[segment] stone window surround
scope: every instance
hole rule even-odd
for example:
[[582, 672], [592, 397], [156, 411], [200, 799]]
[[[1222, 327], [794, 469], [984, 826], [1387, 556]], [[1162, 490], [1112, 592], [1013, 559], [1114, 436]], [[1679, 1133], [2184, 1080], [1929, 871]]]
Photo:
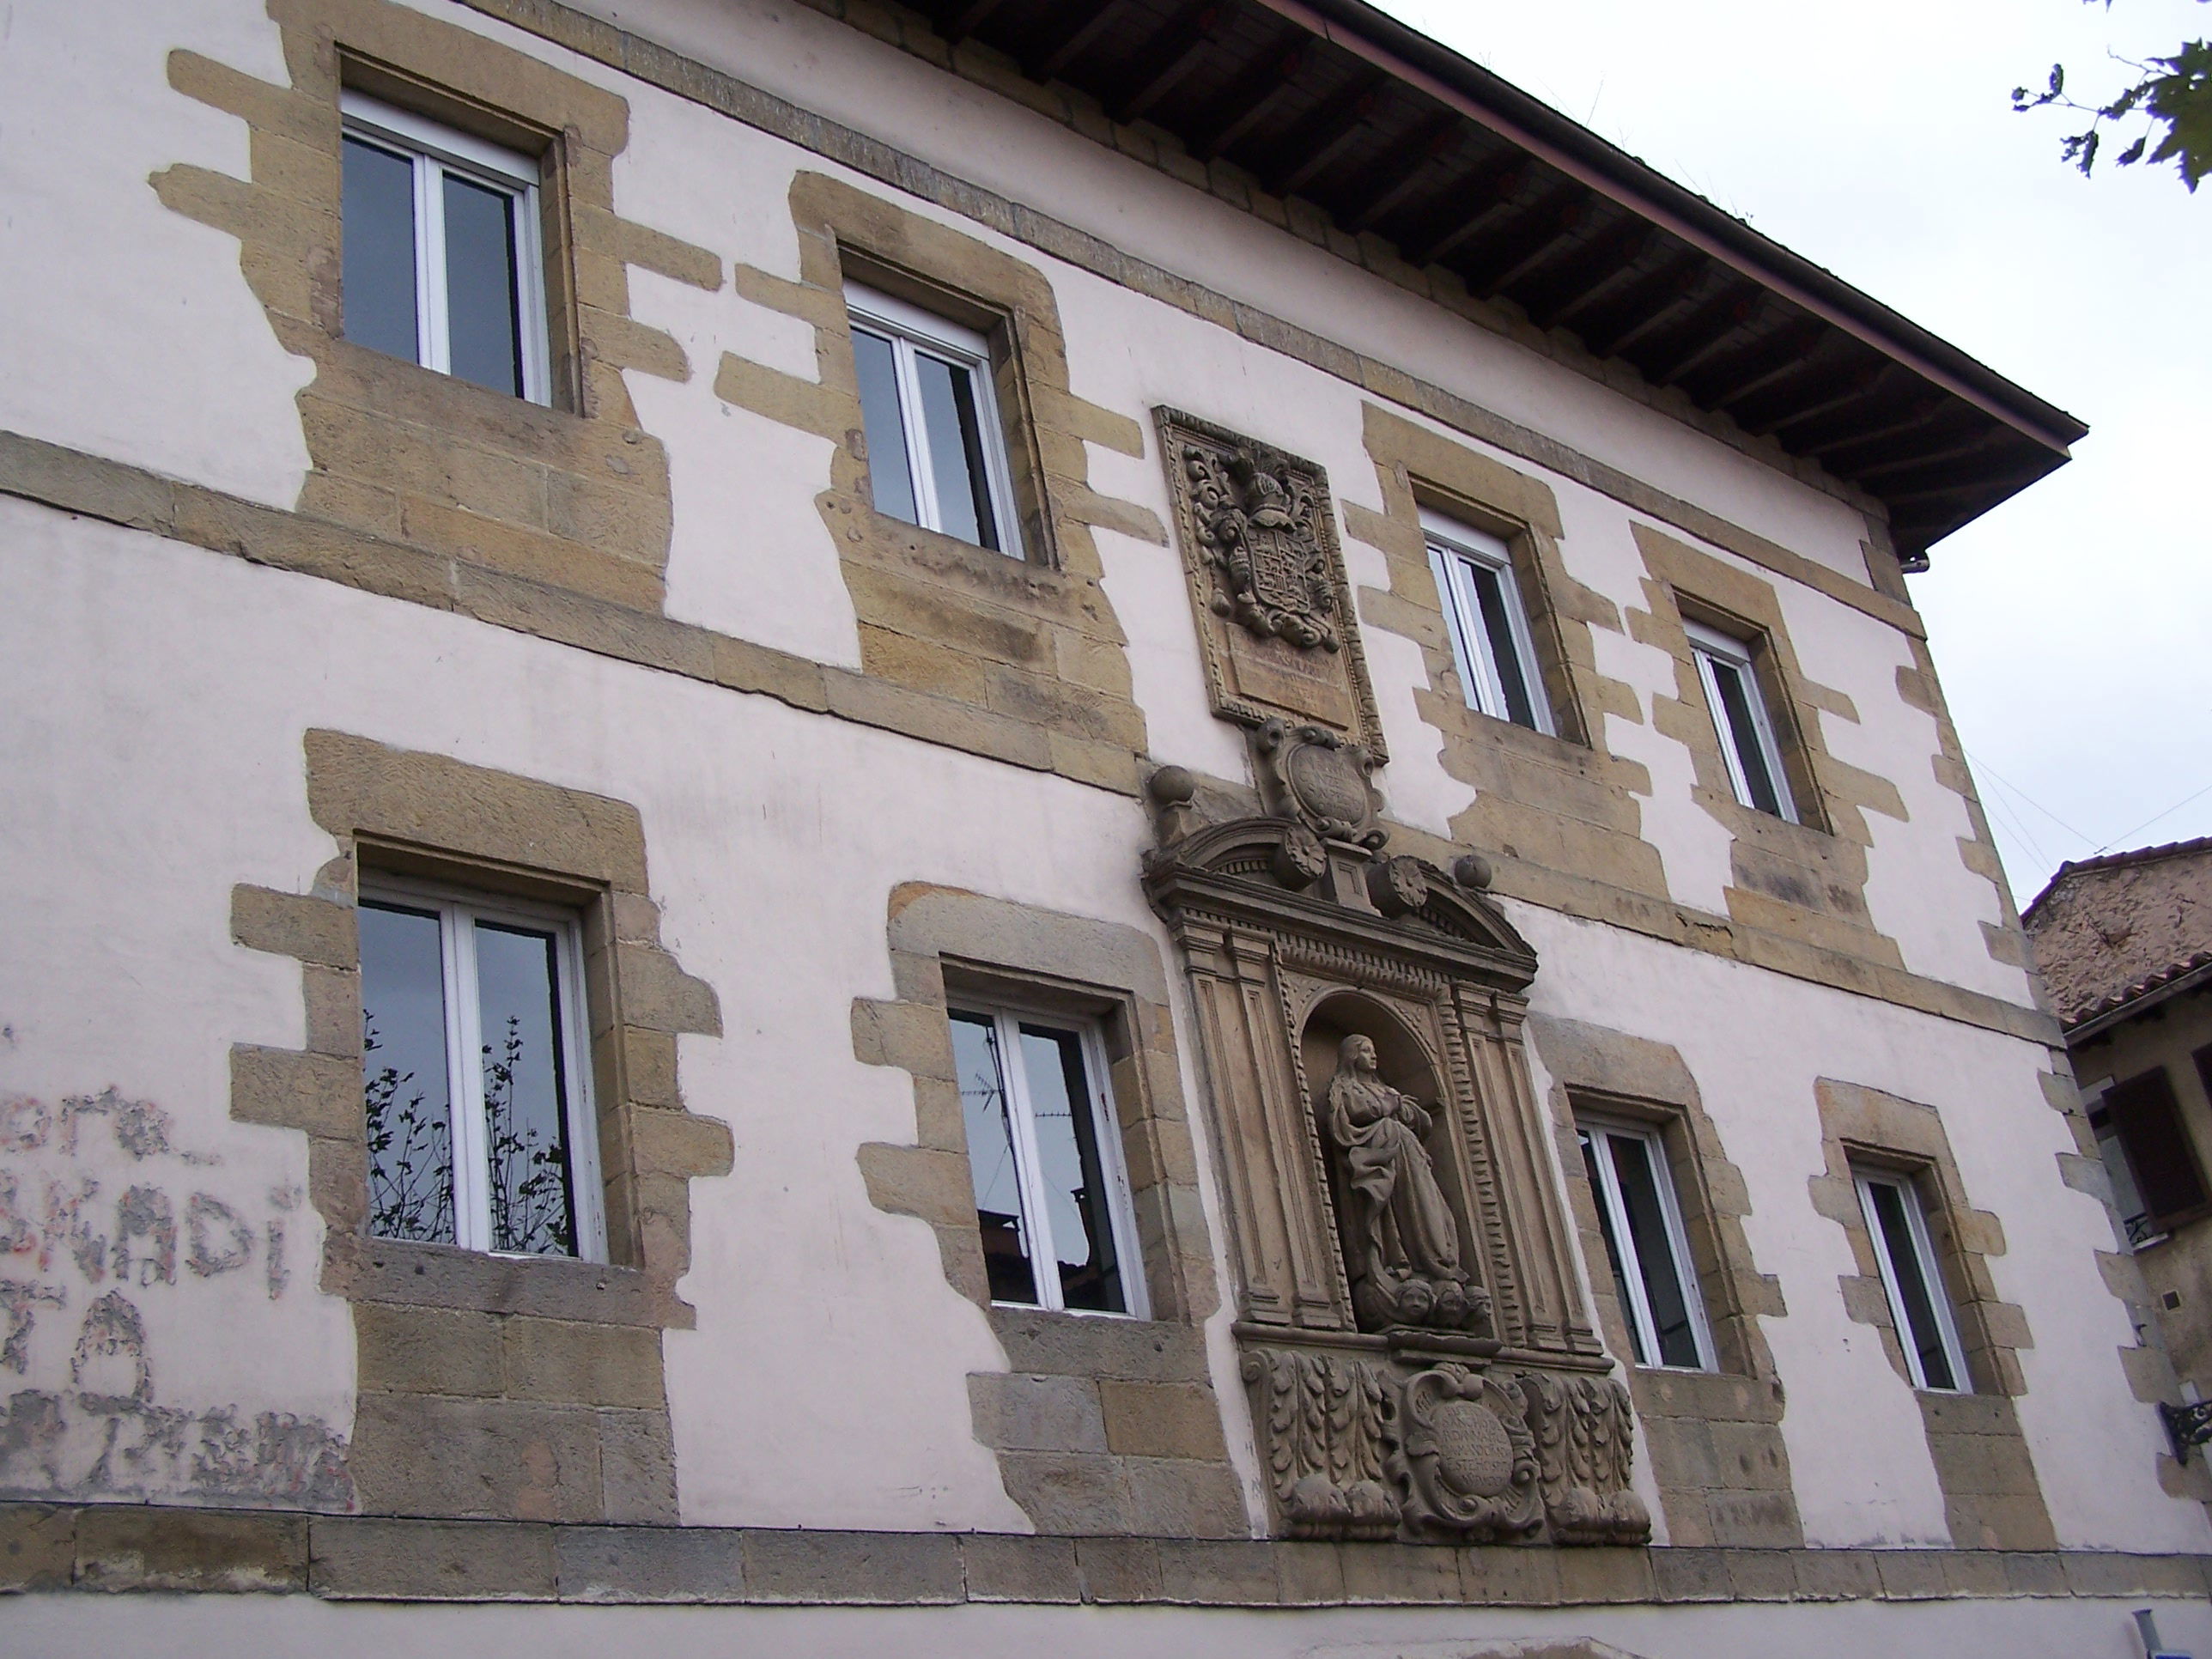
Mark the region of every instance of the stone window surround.
[[[173, 210], [239, 238], [240, 267], [280, 346], [315, 368], [296, 397], [311, 465], [296, 510], [393, 544], [375, 561], [386, 583], [422, 598], [395, 567], [418, 548], [459, 568], [463, 586], [542, 615], [544, 587], [658, 616], [663, 604], [671, 518], [665, 451], [641, 430], [623, 375], [631, 369], [683, 381], [690, 368], [674, 338], [630, 318], [628, 267], [635, 264], [710, 291], [723, 284], [716, 257], [615, 214], [613, 161], [629, 144], [627, 100], [498, 40], [387, 0], [265, 0], [278, 31], [291, 85], [274, 85], [187, 50], [170, 53], [167, 75], [175, 90], [246, 124], [251, 182], [185, 164], [154, 174], [158, 197]], [[341, 92], [359, 91], [537, 160], [552, 404], [541, 406], [346, 341], [342, 320]]]
[[[1358, 599], [1364, 622], [1413, 640], [1421, 649], [1427, 682], [1413, 690], [1420, 717], [1443, 734], [1445, 769], [1477, 793], [1454, 825], [1455, 836], [1498, 862], [1500, 890], [1571, 908], [1569, 890], [1596, 884], [1664, 901], [1668, 890], [1658, 852], [1641, 839], [1641, 798], [1653, 788], [1647, 768], [1613, 754], [1601, 738], [1607, 717], [1643, 723], [1642, 707], [1632, 687], [1599, 672], [1593, 630], [1623, 631], [1618, 607], [1567, 573], [1559, 548], [1564, 526], [1550, 485], [1475, 450], [1455, 435], [1437, 431], [1368, 401], [1363, 406], [1364, 439], [1386, 507], [1382, 514], [1349, 501], [1343, 507], [1347, 534], [1382, 551], [1389, 566], [1389, 588], [1362, 588]], [[1467, 706], [1419, 514], [1425, 505], [1502, 537], [1510, 549], [1545, 689], [1560, 732], [1554, 737], [1489, 717]]]
[[[734, 270], [739, 296], [811, 326], [817, 377], [810, 382], [726, 352], [714, 386], [723, 402], [832, 442], [825, 487], [817, 498], [855, 607], [862, 675], [896, 684], [952, 742], [1133, 793], [1147, 739], [1093, 533], [1099, 527], [1162, 545], [1167, 532], [1150, 507], [1101, 495], [1087, 482], [1091, 442], [1138, 459], [1146, 452], [1140, 424], [1073, 393], [1054, 292], [1043, 271], [955, 227], [823, 173], [800, 170], [788, 192], [799, 251], [797, 281], [741, 264]], [[983, 334], [991, 344], [994, 383], [1025, 558], [1018, 560], [884, 514], [875, 508], [845, 294], [850, 279]]]
[[[694, 1322], [674, 1286], [690, 1264], [690, 1179], [728, 1174], [733, 1155], [727, 1126], [684, 1110], [677, 1076], [678, 1033], [720, 1035], [717, 999], [660, 947], [638, 814], [624, 803], [342, 733], [311, 729], [305, 739], [307, 807], [337, 847], [306, 896], [240, 885], [233, 895], [233, 936], [240, 944], [301, 961], [308, 1037], [303, 1052], [241, 1045], [233, 1049], [233, 1118], [307, 1133], [308, 1194], [326, 1227], [319, 1287], [353, 1304], [360, 1395], [348, 1468], [366, 1510], [506, 1518], [647, 1522], [675, 1517], [675, 1468], [662, 1376], [659, 1330]], [[360, 959], [355, 906], [363, 866], [574, 908], [582, 918], [586, 994], [611, 1262], [506, 1257], [368, 1235], [368, 1155], [362, 1107]]]
[[[1621, 1360], [1674, 1546], [1798, 1547], [1803, 1540], [1781, 1424], [1785, 1392], [1759, 1322], [1787, 1315], [1778, 1279], [1756, 1269], [1743, 1224], [1752, 1207], [1742, 1171], [1728, 1158], [1687, 1065], [1674, 1047], [1578, 1021], [1537, 1014], [1528, 1021], [1533, 1045], [1552, 1078], [1550, 1097], [1563, 1174], [1578, 1229], [1584, 1267], [1607, 1348]], [[1596, 1206], [1575, 1139], [1578, 1109], [1659, 1128], [1716, 1351], [1717, 1370], [1699, 1372], [1637, 1366], [1612, 1282]]]
[[[1864, 814], [1871, 811], [1903, 822], [1910, 813], [1890, 781], [1838, 761], [1825, 749], [1820, 716], [1857, 721], [1856, 708], [1844, 693], [1812, 682], [1798, 664], [1773, 583], [1635, 520], [1631, 526], [1645, 565], [1645, 608], [1628, 614], [1631, 637], [1666, 652], [1674, 660], [1675, 696], [1654, 697], [1653, 725], [1688, 750], [1693, 770], [1692, 799], [1731, 836], [1731, 884], [1725, 892], [1730, 916], [1801, 940], [1818, 951], [1844, 951], [1893, 969], [1904, 966], [1896, 941], [1875, 930], [1866, 906], [1867, 853], [1874, 840]], [[1787, 821], [1738, 801], [1685, 623], [1692, 619], [1752, 643], [1753, 667], [1802, 822]]]
[[[1242, 1485], [1231, 1466], [1202, 1326], [1218, 1305], [1218, 1281], [1182, 1093], [1167, 975], [1157, 943], [1139, 930], [939, 886], [908, 883], [891, 891], [888, 931], [895, 999], [855, 999], [853, 1014], [855, 1058], [912, 1073], [918, 1137], [912, 1146], [874, 1142], [860, 1148], [860, 1168], [877, 1208], [926, 1220], [933, 1230], [947, 1281], [983, 1311], [1008, 1357], [1008, 1370], [972, 1373], [969, 1380], [976, 1437], [995, 1452], [1008, 1492], [1042, 1532], [1129, 1532], [1193, 1537], [1246, 1537], [1250, 1528]], [[1013, 1000], [1093, 1020], [1100, 1026], [1152, 1319], [994, 1307], [989, 1298], [946, 1009], [964, 1000]]]
[[[1857, 1272], [1838, 1280], [1849, 1318], [1877, 1328], [1888, 1363], [1918, 1404], [1954, 1547], [2050, 1550], [2056, 1539], [2013, 1400], [2027, 1390], [2017, 1352], [2033, 1344], [2024, 1310], [2000, 1299], [1987, 1261], [2007, 1248], [2001, 1218], [1972, 1207], [1937, 1109], [1867, 1087], [1823, 1078], [1814, 1085], [1826, 1166], [1808, 1182], [1814, 1210], [1844, 1230]], [[1856, 1186], [1858, 1169], [1910, 1178], [1916, 1186], [1966, 1358], [1972, 1393], [1915, 1389]]]

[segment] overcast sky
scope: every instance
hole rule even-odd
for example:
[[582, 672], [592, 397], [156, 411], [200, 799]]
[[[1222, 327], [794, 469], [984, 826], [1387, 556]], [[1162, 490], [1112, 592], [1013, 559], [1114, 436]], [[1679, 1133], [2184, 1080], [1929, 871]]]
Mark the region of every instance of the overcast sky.
[[2008, 93], [2063, 61], [2076, 96], [2113, 92], [2134, 77], [2106, 53], [2142, 59], [2212, 31], [2212, 6], [2185, 0], [2116, 0], [2112, 10], [2075, 0], [1380, 0], [1385, 9], [1486, 65], [2085, 421], [2094, 428], [2067, 467], [1932, 549], [1933, 570], [1909, 579], [2018, 900], [2025, 904], [2063, 859], [2212, 833], [2212, 181], [2192, 198], [2171, 167], [2100, 170], [2087, 181], [2058, 162], [2065, 113], [2014, 114]]

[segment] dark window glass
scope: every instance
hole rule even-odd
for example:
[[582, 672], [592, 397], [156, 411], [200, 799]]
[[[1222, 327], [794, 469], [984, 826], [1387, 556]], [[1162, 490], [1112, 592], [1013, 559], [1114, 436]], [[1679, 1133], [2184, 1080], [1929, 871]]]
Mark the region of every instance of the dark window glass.
[[523, 393], [514, 197], [448, 172], [443, 176], [450, 370], [456, 377], [515, 396]]
[[2208, 1202], [2203, 1181], [2168, 1073], [2161, 1067], [2115, 1085], [2104, 1097], [2104, 1110], [2123, 1147], [2151, 1221], [2162, 1226], [2169, 1218], [2184, 1217], [2201, 1208]]
[[1080, 1041], [1075, 1033], [1024, 1024], [1020, 1028], [1024, 1073], [1030, 1097], [1051, 1235], [1066, 1308], [1118, 1312], [1125, 1310], [1097, 1139], [1097, 1121], [1087, 1085]]
[[978, 1220], [991, 1296], [994, 1301], [1036, 1305], [1038, 1300], [1023, 1206], [1004, 1071], [994, 1025], [988, 1018], [954, 1012], [950, 1021], [957, 1074], [959, 1081]]
[[1724, 710], [1727, 730], [1722, 735], [1734, 748], [1754, 808], [1776, 816], [1784, 816], [1776, 782], [1768, 766], [1753, 709], [1755, 689], [1747, 684], [1748, 670], [1722, 659], [1711, 658], [1714, 678]]
[[1468, 565], [1481, 611], [1481, 622], [1506, 704], [1504, 716], [1511, 721], [1533, 729], [1538, 725], [1510, 613], [1509, 600], [1502, 576], [1497, 569], [1479, 562], [1468, 561]]
[[1000, 544], [991, 506], [972, 372], [918, 351], [915, 357], [927, 450], [943, 532], [996, 551]]
[[1909, 1330], [1899, 1334], [1914, 1348], [1927, 1388], [1951, 1390], [1960, 1386], [1945, 1348], [1933, 1298], [1941, 1292], [1929, 1280], [1934, 1264], [1922, 1261], [1910, 1227], [1903, 1191], [1891, 1182], [1870, 1181], [1867, 1185], [1889, 1261], [1897, 1280], [1894, 1287], [1904, 1309]]
[[1701, 1362], [1682, 1278], [1682, 1264], [1677, 1261], [1666, 1225], [1650, 1142], [1626, 1135], [1607, 1136], [1659, 1351], [1659, 1364], [1695, 1369]]
[[453, 1120], [447, 1060], [443, 955], [437, 915], [366, 902], [358, 908], [363, 1012], [363, 1081], [370, 1185], [369, 1231], [379, 1237], [442, 1243], [455, 1242]]
[[567, 1106], [562, 1086], [562, 1028], [553, 935], [487, 922], [478, 922], [476, 935], [493, 1250], [520, 1254], [574, 1255], [576, 1233], [568, 1150]]
[[901, 411], [893, 347], [890, 340], [856, 328], [851, 332], [861, 398], [873, 501], [878, 512], [904, 522], [919, 524], [919, 513], [908, 462], [904, 421]]
[[417, 312], [414, 168], [412, 161], [349, 136], [343, 143], [342, 215], [342, 298], [343, 337], [353, 343], [414, 362], [420, 362]]
[[1624, 1322], [1627, 1325], [1634, 1358], [1638, 1364], [1650, 1364], [1633, 1310], [1634, 1305], [1628, 1285], [1621, 1243], [1615, 1233], [1610, 1207], [1605, 1198], [1606, 1184], [1599, 1165], [1599, 1154], [1594, 1136], [1585, 1130], [1579, 1134], [1580, 1144]]

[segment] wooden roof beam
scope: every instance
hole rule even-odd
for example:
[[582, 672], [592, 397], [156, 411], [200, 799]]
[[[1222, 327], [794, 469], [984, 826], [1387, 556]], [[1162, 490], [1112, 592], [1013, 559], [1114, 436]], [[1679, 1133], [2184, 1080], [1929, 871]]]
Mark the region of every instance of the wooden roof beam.
[[951, 21], [939, 24], [940, 32], [949, 45], [956, 45], [970, 35], [1000, 9], [1005, 0], [969, 0], [969, 3], [954, 8]]
[[1202, 161], [1226, 153], [1250, 131], [1286, 92], [1310, 58], [1312, 50], [1310, 38], [1302, 36], [1280, 51], [1263, 54], [1214, 96], [1212, 119], [1194, 129], [1186, 141], [1187, 152]]
[[1659, 326], [1693, 303], [1708, 266], [1705, 257], [1694, 249], [1685, 249], [1586, 319], [1578, 319], [1571, 324], [1593, 354], [1601, 358], [1614, 356], [1649, 330]]
[[1571, 245], [1570, 238], [1592, 209], [1586, 195], [1563, 191], [1504, 222], [1477, 247], [1450, 264], [1462, 275], [1470, 292], [1482, 296], [1502, 291], [1521, 275], [1558, 256]]
[[1610, 290], [1633, 276], [1635, 264], [1658, 238], [1657, 228], [1639, 219], [1624, 218], [1563, 260], [1539, 264], [1503, 283], [1540, 327], [1550, 327], [1590, 299]]
[[1091, 0], [1088, 5], [1062, 0], [1054, 15], [1054, 27], [1020, 59], [1024, 75], [1040, 82], [1054, 80], [1100, 36], [1122, 9], [1126, 0]]
[[1826, 375], [1812, 380], [1809, 396], [1790, 397], [1788, 382], [1771, 389], [1779, 400], [1765, 414], [1735, 416], [1743, 429], [1755, 436], [1778, 433], [1781, 428], [1823, 416], [1856, 402], [1872, 398], [1896, 366], [1888, 359], [1876, 359], [1838, 380]]
[[1831, 437], [1797, 444], [1784, 439], [1785, 447], [1831, 465], [1831, 471], [1847, 471], [1847, 463], [1835, 462], [1832, 458], [1852, 448], [1921, 429], [1947, 410], [1950, 402], [1941, 392], [1933, 389], [1923, 392], [1881, 426], [1857, 429], [1845, 429]]
[[1508, 152], [1478, 165], [1438, 192], [1443, 204], [1420, 227], [1407, 233], [1401, 245], [1410, 264], [1421, 267], [1436, 263], [1486, 228], [1522, 191], [1533, 169], [1518, 152]]
[[1449, 151], [1464, 125], [1457, 116], [1447, 113], [1432, 117], [1368, 167], [1342, 193], [1347, 202], [1360, 204], [1338, 217], [1344, 228], [1355, 235], [1376, 224], [1415, 193], [1427, 168]]
[[1729, 380], [1709, 390], [1698, 399], [1708, 407], [1725, 410], [1761, 391], [1808, 370], [1809, 356], [1818, 346], [1826, 331], [1818, 319], [1802, 316], [1759, 344], [1748, 349]]
[[1269, 158], [1256, 169], [1268, 194], [1284, 198], [1296, 192], [1334, 161], [1355, 137], [1379, 105], [1386, 79], [1378, 74], [1370, 74], [1352, 83], [1301, 120], [1274, 148]]
[[1132, 63], [1150, 68], [1139, 70], [1142, 78], [1105, 101], [1109, 114], [1117, 122], [1127, 123], [1142, 118], [1194, 67], [1212, 46], [1212, 34], [1224, 9], [1209, 0], [1194, 0], [1139, 44], [1130, 56]]

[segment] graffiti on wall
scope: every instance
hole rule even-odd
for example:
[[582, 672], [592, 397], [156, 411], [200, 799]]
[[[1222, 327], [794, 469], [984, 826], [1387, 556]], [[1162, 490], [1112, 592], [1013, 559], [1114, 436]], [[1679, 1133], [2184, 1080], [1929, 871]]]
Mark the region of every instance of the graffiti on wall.
[[350, 1506], [343, 1439], [319, 1419], [241, 1407], [178, 1403], [165, 1398], [147, 1313], [160, 1304], [156, 1328], [187, 1328], [210, 1343], [224, 1340], [215, 1326], [234, 1299], [198, 1293], [220, 1285], [281, 1302], [293, 1281], [288, 1232], [305, 1199], [296, 1185], [243, 1192], [216, 1158], [179, 1146], [172, 1115], [153, 1102], [125, 1098], [113, 1088], [55, 1101], [0, 1095], [0, 1497], [165, 1498], [328, 1509]]

